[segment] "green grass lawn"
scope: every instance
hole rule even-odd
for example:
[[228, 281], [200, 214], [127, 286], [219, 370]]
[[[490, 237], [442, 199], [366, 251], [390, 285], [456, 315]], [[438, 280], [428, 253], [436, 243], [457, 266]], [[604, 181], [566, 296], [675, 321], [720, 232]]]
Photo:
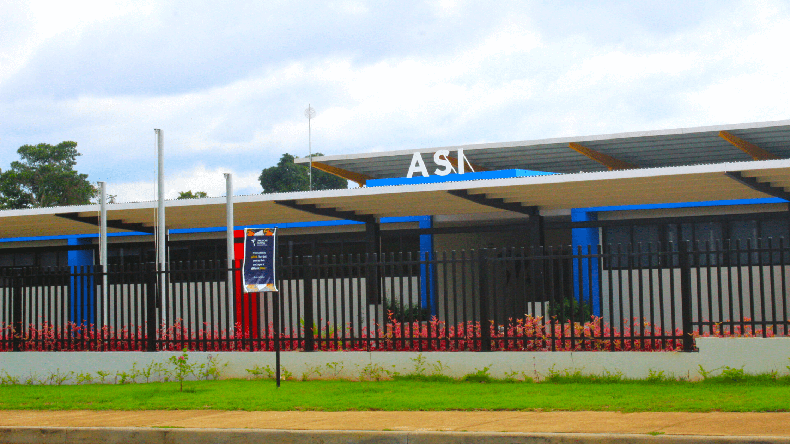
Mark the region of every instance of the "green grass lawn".
[[611, 383], [593, 382], [528, 383], [520, 382], [433, 382], [414, 380], [367, 382], [341, 381], [284, 381], [278, 390], [272, 380], [223, 380], [219, 381], [189, 381], [184, 383], [184, 392], [178, 392], [178, 382], [114, 385], [33, 386], [20, 385], [0, 386], [0, 409], [81, 409], [104, 410], [190, 409], [243, 410], [308, 410], [331, 411], [363, 410], [525, 410], [612, 411], [634, 412], [641, 411], [790, 411], [790, 384], [786, 381], [751, 381], [731, 383], [669, 381], [665, 382], [625, 381]]

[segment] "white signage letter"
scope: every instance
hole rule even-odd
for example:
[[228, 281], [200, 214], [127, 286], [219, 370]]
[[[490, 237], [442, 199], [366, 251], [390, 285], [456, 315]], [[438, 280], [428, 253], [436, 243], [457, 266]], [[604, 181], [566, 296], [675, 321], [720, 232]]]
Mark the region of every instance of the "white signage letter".
[[412, 178], [415, 172], [419, 172], [424, 177], [428, 177], [429, 175], [422, 158], [419, 152], [415, 152], [412, 159], [407, 176], [407, 178]]
[[434, 155], [434, 163], [439, 166], [443, 166], [445, 168], [441, 170], [438, 167], [433, 173], [440, 176], [445, 176], [455, 171], [451, 163], [448, 158], [449, 154], [449, 150], [438, 150]]
[[464, 174], [466, 165], [468, 165], [470, 170], [470, 172], [474, 172], [474, 169], [471, 164], [465, 156], [463, 152], [463, 149], [458, 149], [458, 174]]

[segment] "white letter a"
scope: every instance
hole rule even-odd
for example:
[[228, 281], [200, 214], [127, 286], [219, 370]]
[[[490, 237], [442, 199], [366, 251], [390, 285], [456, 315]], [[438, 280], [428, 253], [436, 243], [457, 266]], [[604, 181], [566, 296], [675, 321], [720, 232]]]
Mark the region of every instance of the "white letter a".
[[407, 178], [412, 178], [415, 172], [419, 172], [424, 177], [428, 177], [429, 175], [420, 153], [415, 152], [412, 159], [410, 167], [408, 171]]

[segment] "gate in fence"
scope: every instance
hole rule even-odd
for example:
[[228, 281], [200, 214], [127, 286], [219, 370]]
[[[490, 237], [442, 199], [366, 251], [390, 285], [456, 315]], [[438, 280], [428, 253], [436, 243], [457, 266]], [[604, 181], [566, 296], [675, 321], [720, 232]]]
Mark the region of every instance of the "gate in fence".
[[656, 244], [578, 248], [516, 248], [410, 254], [280, 257], [279, 293], [242, 294], [239, 265], [216, 262], [173, 263], [165, 270], [156, 270], [153, 264], [102, 267], [24, 268], [0, 268], [0, 351], [47, 350], [149, 350], [263, 351], [275, 349], [273, 297], [280, 297], [281, 345], [283, 350], [399, 350], [430, 351], [693, 350], [696, 335], [733, 336], [762, 336], [787, 335], [790, 328], [787, 291], [790, 248], [782, 239], [740, 243]]

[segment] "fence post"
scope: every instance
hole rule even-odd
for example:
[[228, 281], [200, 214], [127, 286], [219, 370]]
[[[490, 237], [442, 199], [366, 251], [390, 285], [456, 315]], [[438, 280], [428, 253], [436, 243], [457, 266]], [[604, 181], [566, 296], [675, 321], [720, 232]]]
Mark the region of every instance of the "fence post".
[[303, 296], [304, 318], [304, 330], [305, 346], [304, 351], [315, 351], [314, 332], [314, 321], [313, 304], [314, 300], [312, 283], [313, 279], [313, 256], [304, 257], [302, 262], [303, 276]]
[[155, 264], [148, 264], [146, 276], [146, 334], [147, 340], [146, 347], [146, 351], [156, 351], [157, 329], [157, 278], [158, 274]]
[[488, 249], [480, 249], [478, 258], [479, 300], [480, 328], [481, 328], [481, 351], [491, 351], [491, 336], [490, 327], [491, 323], [489, 318], [488, 283]]
[[682, 345], [684, 353], [694, 351], [693, 325], [692, 322], [692, 290], [691, 275], [690, 246], [688, 241], [681, 241], [679, 244], [679, 262], [681, 286], [682, 335]]
[[21, 351], [23, 332], [22, 300], [23, 298], [23, 276], [21, 271], [18, 271], [12, 278], [13, 285], [12, 296], [12, 351]]

